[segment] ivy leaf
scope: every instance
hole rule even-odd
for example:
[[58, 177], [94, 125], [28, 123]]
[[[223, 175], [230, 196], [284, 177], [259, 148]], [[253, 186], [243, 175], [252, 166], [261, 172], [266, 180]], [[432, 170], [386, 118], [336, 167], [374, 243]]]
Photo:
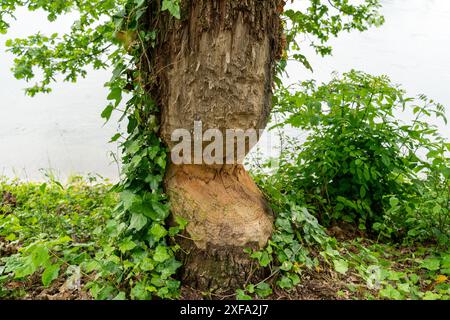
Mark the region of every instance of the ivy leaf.
[[161, 271], [161, 277], [165, 279], [169, 278], [170, 277], [175, 274], [178, 269], [182, 266], [182, 263], [178, 261], [177, 261], [175, 257], [173, 257], [164, 262], [164, 266], [162, 270]]
[[180, 230], [184, 230], [188, 224], [189, 222], [189, 221], [180, 216], [176, 216], [175, 218], [175, 222], [177, 223]]
[[160, 188], [160, 183], [162, 180], [161, 176], [157, 176], [150, 174], [149, 174], [145, 180], [145, 182], [149, 184], [150, 188], [154, 191], [158, 190], [159, 186]]
[[271, 259], [268, 253], [266, 252], [268, 251], [264, 251], [259, 259], [259, 262], [262, 267], [266, 267], [270, 264], [271, 260]]
[[169, 253], [168, 252], [167, 247], [161, 245], [156, 248], [154, 256], [154, 260], [158, 262], [163, 262], [167, 260], [171, 257]]
[[401, 300], [403, 297], [403, 296], [400, 292], [390, 285], [387, 286], [387, 287], [381, 290], [380, 291], [379, 293], [381, 297], [389, 299], [397, 300]]
[[301, 281], [299, 275], [293, 273], [289, 275], [290, 280], [291, 279], [293, 286], [294, 286], [298, 285]]
[[162, 7], [161, 11], [165, 11], [168, 10], [175, 18], [179, 19], [181, 18], [180, 11], [180, 5], [178, 0], [163, 0]]
[[122, 201], [124, 205], [125, 210], [129, 210], [138, 199], [139, 201], [138, 196], [137, 196], [132, 192], [128, 190], [124, 190], [120, 195]]
[[162, 157], [159, 157], [156, 159], [156, 163], [163, 169], [165, 169], [167, 164], [165, 157], [161, 156]]
[[278, 286], [282, 289], [291, 289], [293, 286], [293, 284], [290, 278], [286, 276], [283, 276], [277, 283]]
[[132, 241], [130, 237], [126, 239], [119, 244], [119, 250], [123, 253], [133, 250], [136, 246], [136, 243]]
[[137, 231], [139, 231], [143, 229], [146, 225], [148, 221], [146, 217], [145, 216], [141, 214], [133, 213], [131, 219], [129, 228], [130, 230], [134, 229]]
[[164, 227], [159, 224], [154, 224], [150, 230], [150, 234], [155, 238], [155, 241], [159, 241], [159, 240], [167, 235], [167, 231]]
[[269, 284], [262, 282], [256, 286], [256, 290], [255, 291], [257, 295], [261, 298], [265, 298], [272, 294], [272, 290]]
[[244, 290], [240, 289], [236, 290], [236, 300], [246, 301], [251, 300], [252, 300], [251, 296], [247, 295]]
[[169, 213], [169, 209], [166, 205], [162, 204], [159, 202], [152, 202], [152, 207], [154, 211], [157, 215], [153, 218], [156, 220], [162, 221], [166, 219], [168, 217]]
[[42, 282], [45, 287], [48, 287], [54, 280], [58, 278], [60, 269], [60, 266], [57, 264], [52, 264], [54, 265], [49, 265], [45, 270], [42, 275]]
[[139, 281], [131, 290], [131, 295], [132, 299], [141, 300], [148, 300], [150, 296], [150, 294], [146, 289], [146, 283], [142, 281]]

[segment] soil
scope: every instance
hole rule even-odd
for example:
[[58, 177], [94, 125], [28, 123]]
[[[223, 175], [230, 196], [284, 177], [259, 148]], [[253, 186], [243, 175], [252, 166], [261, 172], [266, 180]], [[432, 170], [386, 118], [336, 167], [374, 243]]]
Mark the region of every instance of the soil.
[[[355, 293], [348, 290], [347, 285], [350, 282], [358, 285], [358, 281], [357, 277], [347, 277], [346, 280], [337, 275], [334, 271], [328, 270], [306, 271], [302, 277], [302, 283], [293, 289], [288, 291], [277, 288], [272, 295], [266, 298], [268, 300], [347, 300], [355, 297]], [[208, 299], [225, 300], [231, 300], [236, 299], [234, 295], [223, 296], [219, 295], [204, 295], [199, 291], [184, 285], [181, 290], [181, 300], [204, 300]]]

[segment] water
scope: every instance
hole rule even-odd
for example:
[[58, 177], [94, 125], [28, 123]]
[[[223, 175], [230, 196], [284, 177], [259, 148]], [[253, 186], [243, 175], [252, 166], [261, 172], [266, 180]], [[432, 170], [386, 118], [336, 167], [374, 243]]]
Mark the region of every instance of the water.
[[[0, 175], [18, 176], [24, 179], [37, 180], [43, 178], [40, 169], [54, 169], [62, 179], [70, 174], [94, 172], [115, 180], [118, 175], [118, 168], [109, 155], [110, 151], [117, 154], [117, 146], [107, 143], [115, 131], [114, 121], [105, 126], [99, 115], [106, 103], [106, 91], [102, 84], [110, 77], [109, 71], [96, 71], [76, 84], [58, 84], [51, 95], [29, 98], [24, 96], [22, 89], [25, 84], [14, 79], [9, 71], [13, 57], [5, 53], [4, 43], [7, 37], [0, 36]], [[335, 52], [332, 57], [323, 58], [315, 57], [311, 50], [306, 51], [315, 70], [313, 74], [294, 62], [289, 66], [290, 82], [312, 78], [322, 81], [330, 80], [331, 71], [346, 72], [353, 68], [375, 74], [388, 74], [394, 83], [399, 83], [412, 95], [423, 93], [448, 106], [447, 114], [450, 118], [450, 0], [385, 0], [383, 10], [387, 22], [383, 27], [362, 33], [356, 32], [342, 35], [331, 42]], [[39, 30], [50, 33], [69, 29], [70, 17], [52, 24], [48, 23], [42, 14], [23, 11], [18, 12], [18, 22], [14, 23], [8, 37], [22, 37]], [[265, 136], [261, 144], [264, 154], [276, 155], [275, 140], [270, 147]], [[437, 123], [443, 135], [450, 138], [450, 126]]]
[[[117, 166], [109, 154], [112, 152], [117, 153], [117, 146], [107, 143], [116, 130], [114, 121], [105, 126], [100, 114], [106, 103], [107, 90], [102, 86], [110, 77], [110, 71], [100, 71], [90, 72], [88, 77], [76, 83], [59, 83], [53, 87], [54, 91], [49, 95], [41, 95], [31, 98], [24, 95], [23, 89], [27, 84], [23, 81], [15, 80], [10, 70], [14, 56], [5, 53], [4, 43], [7, 37], [3, 36], [0, 39], [0, 117], [0, 175], [32, 180], [37, 180], [43, 177], [41, 170], [52, 169], [57, 176], [64, 178], [72, 174], [80, 173], [85, 174], [93, 172], [114, 179], [118, 176]], [[38, 29], [49, 35], [57, 30], [61, 32], [69, 29], [73, 17], [68, 17], [52, 24], [47, 21], [42, 13], [30, 13], [25, 10], [20, 10], [17, 15], [17, 19], [7, 36], [12, 38], [25, 37]]]

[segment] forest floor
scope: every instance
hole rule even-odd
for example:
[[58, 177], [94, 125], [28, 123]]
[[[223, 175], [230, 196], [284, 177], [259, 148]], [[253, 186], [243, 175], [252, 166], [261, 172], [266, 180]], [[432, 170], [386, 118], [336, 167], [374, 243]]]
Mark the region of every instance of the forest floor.
[[[90, 275], [82, 274], [75, 278], [71, 269], [81, 258], [93, 253], [82, 249], [73, 257], [61, 264], [59, 272], [44, 286], [42, 269], [24, 276], [23, 266], [14, 265], [15, 258], [17, 262], [31, 244], [38, 242], [51, 241], [63, 237], [70, 237], [72, 245], [81, 248], [95, 240], [91, 236], [99, 226], [105, 223], [117, 203], [117, 196], [109, 191], [110, 186], [102, 182], [86, 184], [80, 180], [76, 180], [66, 186], [56, 183], [37, 184], [6, 181], [0, 179], [0, 299], [27, 299], [62, 300], [93, 299], [85, 286], [91, 280]], [[265, 299], [284, 300], [339, 300], [362, 299], [450, 299], [450, 252], [448, 248], [440, 248], [434, 244], [416, 245], [403, 245], [383, 243], [361, 237], [358, 232], [345, 226], [335, 227], [327, 231], [329, 235], [335, 237], [342, 260], [338, 266], [324, 262], [314, 269], [304, 268], [301, 273], [301, 283], [291, 290], [283, 290], [276, 287], [274, 278], [267, 281], [272, 285], [273, 293]], [[235, 295], [222, 295], [200, 292], [186, 286], [182, 286], [180, 299], [234, 299]]]

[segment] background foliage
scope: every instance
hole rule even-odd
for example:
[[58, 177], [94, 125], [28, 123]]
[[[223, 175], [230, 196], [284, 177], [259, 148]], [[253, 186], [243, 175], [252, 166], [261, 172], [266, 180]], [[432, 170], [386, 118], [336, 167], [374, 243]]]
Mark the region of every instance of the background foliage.
[[435, 117], [446, 122], [444, 107], [422, 95], [414, 98], [406, 97], [403, 89], [393, 85], [386, 76], [374, 77], [355, 70], [340, 77], [336, 76], [330, 83], [317, 86], [314, 81], [306, 81], [294, 87], [280, 90], [275, 98], [276, 112], [282, 114], [284, 121], [276, 126], [289, 126], [305, 130], [309, 133], [305, 143], [299, 143], [294, 138], [283, 153], [277, 173], [279, 181], [276, 187], [288, 195], [303, 191], [305, 202], [314, 207], [320, 222], [326, 226], [338, 221], [358, 224], [360, 229], [376, 232], [383, 236], [399, 240], [407, 236], [419, 238], [423, 241], [440, 239], [445, 242], [449, 228], [448, 204], [450, 171], [448, 153], [450, 149], [449, 143], [439, 135], [437, 127], [429, 120]]

